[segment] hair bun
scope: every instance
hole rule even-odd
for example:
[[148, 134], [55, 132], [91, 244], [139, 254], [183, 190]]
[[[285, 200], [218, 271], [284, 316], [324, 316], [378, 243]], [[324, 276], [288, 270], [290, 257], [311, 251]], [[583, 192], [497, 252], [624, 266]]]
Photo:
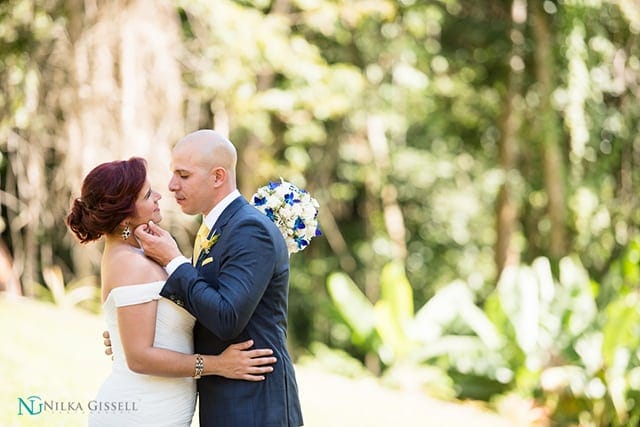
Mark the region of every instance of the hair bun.
[[87, 221], [90, 217], [90, 213], [84, 201], [80, 198], [76, 198], [73, 202], [69, 213], [66, 220], [67, 225], [70, 229], [80, 241], [82, 243], [86, 243], [100, 238], [101, 234], [92, 233], [87, 225]]

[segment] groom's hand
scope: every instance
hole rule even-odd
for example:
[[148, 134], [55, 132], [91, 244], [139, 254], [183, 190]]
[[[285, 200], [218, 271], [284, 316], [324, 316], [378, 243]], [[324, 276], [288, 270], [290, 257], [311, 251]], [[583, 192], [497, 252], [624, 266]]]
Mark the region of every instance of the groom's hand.
[[239, 343], [230, 345], [218, 356], [217, 367], [218, 375], [232, 379], [237, 379], [251, 381], [261, 381], [265, 379], [264, 375], [273, 371], [272, 365], [276, 363], [277, 359], [272, 356], [273, 352], [271, 349], [257, 349], [249, 350], [253, 345], [253, 339]]
[[144, 251], [145, 255], [152, 259], [162, 266], [166, 266], [171, 260], [178, 256], [182, 255], [173, 237], [166, 231], [151, 221], [147, 224], [143, 224], [137, 227], [134, 232]]

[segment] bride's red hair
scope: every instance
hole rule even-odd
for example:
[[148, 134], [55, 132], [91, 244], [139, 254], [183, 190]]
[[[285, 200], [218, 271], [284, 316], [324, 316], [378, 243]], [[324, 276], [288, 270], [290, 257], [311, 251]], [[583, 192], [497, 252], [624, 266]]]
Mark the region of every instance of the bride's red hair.
[[128, 160], [121, 160], [104, 163], [97, 166], [87, 174], [83, 182], [80, 197], [74, 200], [66, 220], [67, 225], [82, 244], [99, 239], [102, 235], [113, 233], [122, 221], [135, 213], [135, 201], [146, 180], [146, 161], [138, 157], [133, 157]]

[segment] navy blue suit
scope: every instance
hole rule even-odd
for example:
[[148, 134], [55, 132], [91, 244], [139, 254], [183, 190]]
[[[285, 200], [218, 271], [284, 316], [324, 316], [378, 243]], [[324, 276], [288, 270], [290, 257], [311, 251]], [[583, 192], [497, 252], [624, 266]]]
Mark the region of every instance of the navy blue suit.
[[255, 348], [272, 348], [277, 359], [273, 372], [266, 374], [266, 380], [259, 382], [227, 379], [219, 376], [206, 376], [198, 381], [200, 423], [201, 427], [252, 427], [299, 426], [303, 424], [294, 369], [286, 344], [289, 270], [289, 257], [285, 241], [274, 223], [246, 201], [243, 197], [238, 197], [225, 209], [213, 227], [209, 236], [218, 233], [219, 237], [208, 253], [201, 252], [195, 267], [187, 263], [180, 266], [168, 279], [160, 294], [181, 305], [197, 318], [194, 330], [195, 351], [202, 354], [218, 354], [231, 344], [253, 338]]

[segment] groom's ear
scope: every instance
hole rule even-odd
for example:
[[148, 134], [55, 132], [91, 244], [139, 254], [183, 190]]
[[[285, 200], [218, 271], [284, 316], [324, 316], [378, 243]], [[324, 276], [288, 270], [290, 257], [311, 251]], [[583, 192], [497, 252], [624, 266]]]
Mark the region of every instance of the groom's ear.
[[218, 186], [223, 184], [226, 181], [227, 177], [227, 170], [222, 167], [217, 167], [213, 169], [211, 173], [214, 180], [214, 186]]

